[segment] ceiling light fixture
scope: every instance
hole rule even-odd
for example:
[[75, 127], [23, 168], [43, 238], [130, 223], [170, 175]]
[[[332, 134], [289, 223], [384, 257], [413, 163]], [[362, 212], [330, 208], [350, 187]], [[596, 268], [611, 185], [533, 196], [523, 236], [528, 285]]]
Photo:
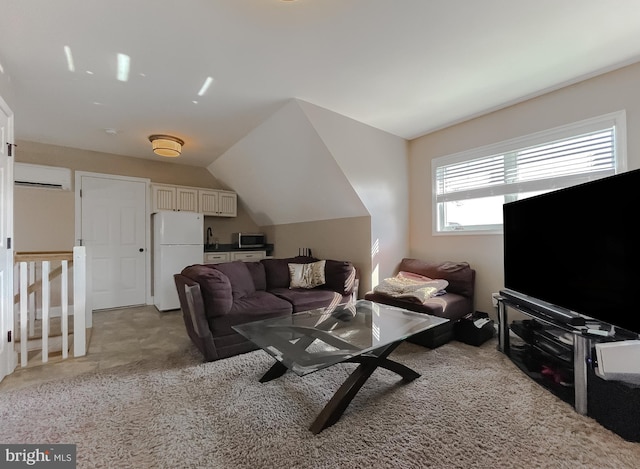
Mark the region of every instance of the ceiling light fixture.
[[158, 155], [166, 157], [179, 157], [181, 153], [182, 147], [184, 145], [184, 141], [176, 137], [159, 134], [149, 135], [149, 140], [152, 144], [153, 152]]

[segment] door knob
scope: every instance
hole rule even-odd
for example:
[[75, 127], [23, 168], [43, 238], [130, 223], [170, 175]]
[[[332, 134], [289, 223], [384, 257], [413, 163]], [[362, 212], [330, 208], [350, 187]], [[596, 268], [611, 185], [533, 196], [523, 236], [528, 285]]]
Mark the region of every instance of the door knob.
[[140, 248], [139, 251], [140, 252], [144, 252], [144, 248]]

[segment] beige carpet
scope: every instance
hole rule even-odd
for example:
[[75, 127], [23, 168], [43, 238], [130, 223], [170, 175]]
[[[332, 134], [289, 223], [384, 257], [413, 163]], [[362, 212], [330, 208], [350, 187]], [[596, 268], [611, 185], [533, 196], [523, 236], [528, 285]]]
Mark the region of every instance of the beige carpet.
[[204, 365], [192, 350], [163, 362], [144, 362], [19, 390], [3, 392], [0, 401], [0, 441], [4, 443], [77, 443], [78, 468], [431, 468], [639, 468], [640, 444], [627, 442], [589, 418], [578, 415], [567, 405], [526, 377], [495, 349], [495, 340], [478, 347], [453, 342], [433, 351], [408, 343], [398, 348], [391, 357], [421, 372], [422, 376], [410, 384], [400, 385], [395, 374], [379, 369], [367, 382], [338, 423], [316, 436], [306, 429], [355, 365], [340, 365], [301, 378], [291, 374], [261, 385], [257, 380], [273, 361], [263, 352], [259, 351]]

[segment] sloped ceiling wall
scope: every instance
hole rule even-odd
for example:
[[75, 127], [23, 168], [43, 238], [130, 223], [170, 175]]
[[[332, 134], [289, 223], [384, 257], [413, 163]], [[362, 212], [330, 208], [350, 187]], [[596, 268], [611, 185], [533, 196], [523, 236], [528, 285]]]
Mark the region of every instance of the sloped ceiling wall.
[[296, 100], [292, 100], [207, 167], [210, 172], [239, 194], [253, 220], [260, 226], [283, 224], [362, 216], [368, 213], [363, 203]]
[[237, 192], [254, 220], [260, 226], [280, 225], [363, 216], [371, 217], [370, 247], [371, 283], [376, 285], [380, 279], [390, 276], [401, 259], [408, 255], [409, 233], [408, 145], [406, 140], [315, 105], [296, 99], [289, 102], [215, 161], [207, 167], [219, 180]]
[[408, 255], [409, 229], [408, 148], [408, 141], [307, 102], [299, 101], [300, 105], [327, 147], [340, 166], [350, 183], [365, 205], [370, 215], [371, 286], [377, 285], [379, 280], [391, 276], [400, 260]]

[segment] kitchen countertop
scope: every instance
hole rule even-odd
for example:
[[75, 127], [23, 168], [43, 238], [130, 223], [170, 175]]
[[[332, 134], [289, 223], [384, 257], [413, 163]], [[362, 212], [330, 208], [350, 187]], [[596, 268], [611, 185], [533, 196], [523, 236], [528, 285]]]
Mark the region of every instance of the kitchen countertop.
[[268, 256], [273, 250], [273, 244], [267, 244], [262, 247], [240, 248], [233, 244], [221, 244], [219, 243], [216, 248], [216, 245], [204, 245], [204, 252], [219, 252], [242, 251], [266, 251]]

